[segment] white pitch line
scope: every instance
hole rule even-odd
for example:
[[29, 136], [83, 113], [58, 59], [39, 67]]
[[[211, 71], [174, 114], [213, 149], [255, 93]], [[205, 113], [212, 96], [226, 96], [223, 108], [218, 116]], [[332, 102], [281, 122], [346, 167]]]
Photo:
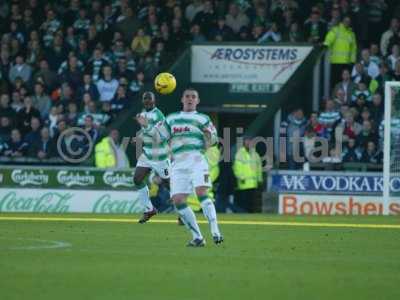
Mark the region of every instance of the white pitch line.
[[[27, 238], [7, 238], [7, 240], [13, 240], [30, 241], [43, 243], [47, 243], [47, 245], [36, 245], [28, 246], [12, 247], [4, 249], [2, 250], [36, 250], [51, 249], [68, 248], [72, 246], [70, 243], [62, 241], [50, 240], [39, 239]], [[2, 238], [0, 239], [4, 239], [6, 238]]]

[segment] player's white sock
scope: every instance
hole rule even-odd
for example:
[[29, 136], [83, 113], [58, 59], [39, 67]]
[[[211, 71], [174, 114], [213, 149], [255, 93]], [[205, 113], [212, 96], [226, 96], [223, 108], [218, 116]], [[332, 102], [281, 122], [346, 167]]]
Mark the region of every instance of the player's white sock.
[[199, 198], [203, 212], [204, 215], [208, 221], [210, 226], [212, 236], [220, 236], [221, 234], [218, 226], [217, 217], [215, 206], [212, 200], [207, 196], [200, 196]]
[[181, 204], [176, 206], [178, 213], [186, 227], [191, 231], [194, 240], [195, 239], [203, 239], [200, 229], [197, 222], [196, 217], [192, 209], [185, 204]]
[[146, 185], [145, 185], [140, 189], [138, 190], [139, 196], [139, 198], [144, 208], [145, 213], [146, 212], [149, 212], [153, 210], [154, 208], [150, 199], [148, 186]]

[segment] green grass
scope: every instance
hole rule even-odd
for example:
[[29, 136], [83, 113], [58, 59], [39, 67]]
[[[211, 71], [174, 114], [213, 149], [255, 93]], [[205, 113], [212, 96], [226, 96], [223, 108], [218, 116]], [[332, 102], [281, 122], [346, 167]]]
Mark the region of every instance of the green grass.
[[[133, 223], [109, 222], [19, 221], [1, 220], [4, 216], [39, 216], [22, 214], [0, 214], [0, 300], [23, 299], [59, 300], [82, 299], [141, 299], [145, 300], [216, 299], [242, 300], [261, 299], [364, 299], [400, 299], [400, 229], [333, 228], [327, 227], [297, 227], [254, 225], [221, 225], [227, 243], [218, 247], [212, 244], [207, 226], [202, 223], [201, 228], [208, 241], [206, 248], [192, 249], [184, 247], [190, 236], [184, 228], [174, 224], [152, 223], [141, 225]], [[306, 222], [400, 224], [400, 218], [392, 217], [291, 217], [256, 215], [220, 215], [221, 220], [293, 221]], [[51, 244], [45, 241], [56, 241], [70, 243], [70, 248], [40, 249]], [[110, 216], [114, 218], [137, 218], [137, 216]], [[174, 215], [166, 215], [156, 219], [172, 219]], [[90, 218], [94, 215], [77, 215]], [[111, 218], [104, 215], [100, 218]]]

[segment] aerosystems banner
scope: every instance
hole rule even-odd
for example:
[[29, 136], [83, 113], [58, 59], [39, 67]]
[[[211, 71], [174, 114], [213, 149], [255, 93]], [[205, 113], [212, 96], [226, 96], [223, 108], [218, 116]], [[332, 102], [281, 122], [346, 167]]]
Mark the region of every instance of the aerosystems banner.
[[191, 49], [191, 81], [197, 83], [214, 83], [267, 84], [279, 86], [284, 85], [311, 52], [312, 46], [277, 46], [227, 45], [194, 45]]
[[[279, 197], [279, 214], [290, 215], [382, 215], [384, 209], [381, 197], [367, 196], [326, 195], [305, 195], [281, 194]], [[400, 198], [393, 198], [389, 206], [389, 214], [394, 215], [400, 215]]]
[[[383, 189], [383, 179], [382, 175], [377, 175], [377, 173], [369, 175], [365, 175], [365, 173], [352, 173], [330, 174], [325, 172], [318, 174], [310, 174], [304, 175], [304, 172], [295, 174], [291, 173], [279, 172], [279, 174], [273, 174], [271, 187], [272, 191], [282, 193], [338, 193], [350, 195], [361, 194], [373, 194], [382, 195]], [[390, 183], [391, 192], [396, 193], [400, 193], [400, 177], [392, 177]]]
[[41, 213], [93, 213], [120, 214], [139, 213], [143, 211], [143, 207], [138, 199], [138, 193], [134, 191], [117, 191], [83, 190], [59, 189], [0, 189], [0, 212], [18, 212]]

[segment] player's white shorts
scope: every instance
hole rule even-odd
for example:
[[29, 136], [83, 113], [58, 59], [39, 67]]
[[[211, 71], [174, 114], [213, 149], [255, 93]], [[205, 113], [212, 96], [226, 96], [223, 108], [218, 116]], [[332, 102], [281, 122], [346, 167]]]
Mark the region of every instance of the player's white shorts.
[[167, 180], [170, 176], [170, 161], [169, 159], [158, 161], [148, 159], [144, 154], [141, 154], [138, 160], [136, 165], [137, 167], [141, 167], [150, 168], [155, 172], [162, 178]]
[[195, 188], [201, 186], [211, 187], [212, 186], [209, 174], [209, 168], [208, 163], [204, 155], [197, 153], [193, 154], [191, 153], [189, 154], [183, 154], [179, 156], [179, 158], [174, 160], [171, 165], [170, 190], [171, 196], [182, 193], [185, 194], [192, 194]]

